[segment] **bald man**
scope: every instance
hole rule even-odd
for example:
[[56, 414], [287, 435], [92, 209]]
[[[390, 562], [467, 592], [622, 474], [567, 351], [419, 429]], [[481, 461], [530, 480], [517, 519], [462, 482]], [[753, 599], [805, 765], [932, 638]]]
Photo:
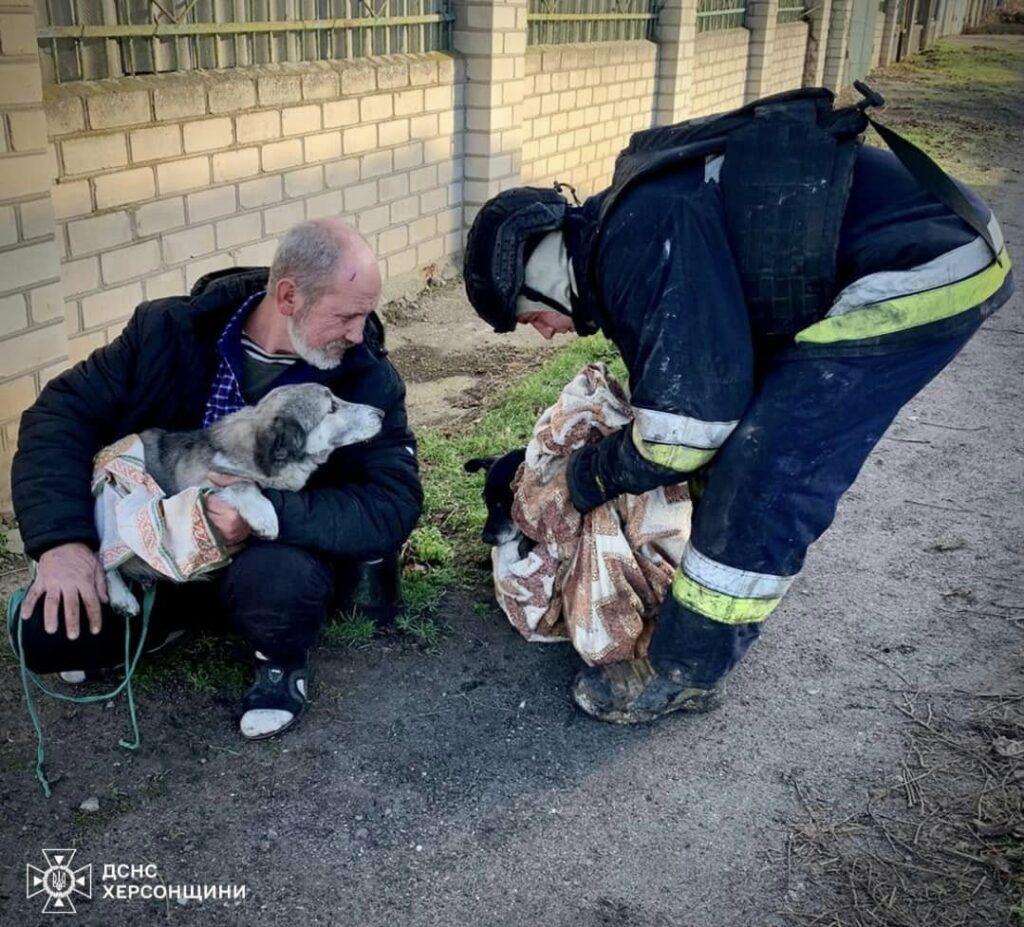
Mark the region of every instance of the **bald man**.
[[241, 705], [240, 732], [248, 739], [271, 737], [296, 724], [307, 703], [308, 654], [328, 613], [359, 584], [364, 606], [387, 618], [397, 603], [397, 551], [416, 523], [423, 502], [413, 437], [407, 425], [404, 384], [385, 354], [382, 324], [374, 312], [382, 289], [377, 261], [368, 244], [339, 219], [301, 223], [282, 237], [270, 268], [233, 268], [202, 277], [189, 294], [140, 304], [119, 337], [49, 383], [22, 419], [12, 474], [14, 503], [27, 553], [38, 563], [38, 573], [22, 607], [22, 630], [27, 666], [37, 672], [60, 672], [67, 683], [81, 681], [95, 670], [124, 663], [125, 622], [108, 608], [90, 488], [93, 455], [104, 445], [147, 428], [182, 430], [205, 427], [285, 384], [321, 382], [344, 400], [378, 407], [385, 412], [381, 434], [369, 442], [338, 449], [300, 492], [264, 490], [279, 518], [279, 536], [273, 543], [249, 538], [249, 528], [229, 505], [213, 496], [206, 499], [208, 517], [227, 545], [246, 545], [210, 583], [158, 584], [146, 650], [156, 649], [186, 628], [228, 626], [246, 640], [252, 651], [255, 678]]

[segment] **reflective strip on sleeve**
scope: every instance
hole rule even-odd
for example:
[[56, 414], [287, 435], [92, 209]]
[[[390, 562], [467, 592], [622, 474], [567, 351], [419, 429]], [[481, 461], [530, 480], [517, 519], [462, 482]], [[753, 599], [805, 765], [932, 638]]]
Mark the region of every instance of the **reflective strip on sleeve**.
[[695, 448], [677, 444], [659, 444], [646, 441], [641, 434], [638, 423], [634, 421], [632, 432], [633, 442], [642, 457], [658, 465], [683, 473], [687, 473], [697, 469], [712, 459], [718, 448]]
[[970, 242], [920, 266], [903, 271], [888, 271], [866, 275], [842, 289], [826, 316], [833, 317], [894, 298], [946, 286], [971, 276], [987, 268], [992, 262], [992, 254], [986, 242], [980, 236]]
[[795, 577], [762, 573], [731, 567], [707, 557], [688, 544], [681, 564], [672, 584], [673, 596], [680, 604], [714, 621], [731, 624], [758, 622], [764, 620], [779, 603]]
[[[870, 304], [851, 308], [837, 315], [831, 315], [796, 334], [796, 342], [822, 344], [879, 337], [950, 318], [978, 306], [999, 291], [1010, 271], [1010, 261], [1004, 247], [996, 262], [988, 263], [982, 270], [956, 282], [909, 294], [894, 292], [888, 297]], [[916, 269], [891, 276], [908, 281], [928, 264]], [[953, 258], [961, 249], [955, 249], [930, 265], [949, 257], [953, 261], [963, 261], [963, 254]]]
[[685, 445], [692, 448], [709, 449], [716, 449], [721, 446], [737, 426], [739, 421], [707, 421], [684, 415], [637, 407], [633, 407], [636, 426], [643, 441], [661, 444]]

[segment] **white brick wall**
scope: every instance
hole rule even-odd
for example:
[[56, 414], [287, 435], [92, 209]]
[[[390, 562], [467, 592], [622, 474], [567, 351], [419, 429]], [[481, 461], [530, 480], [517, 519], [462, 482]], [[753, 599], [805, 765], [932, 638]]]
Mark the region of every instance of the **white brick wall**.
[[558, 46], [533, 46], [527, 50], [523, 110], [522, 182], [544, 186], [556, 180], [572, 183], [581, 197], [597, 192], [610, 182], [615, 158], [633, 132], [651, 126], [656, 47], [646, 40]]
[[46, 109], [58, 172], [54, 188], [57, 233], [67, 283], [65, 310], [71, 357], [78, 358], [116, 335], [138, 301], [183, 290], [208, 270], [239, 264], [267, 263], [280, 234], [303, 218], [340, 215], [359, 227], [377, 253], [387, 281], [453, 256], [460, 248], [461, 225], [451, 219], [461, 206], [461, 119], [455, 114], [462, 100], [461, 69], [449, 55], [432, 54], [243, 70], [224, 75], [173, 75], [46, 88]]
[[808, 26], [804, 21], [778, 24], [775, 35], [775, 41], [767, 79], [766, 93], [776, 93], [800, 87], [803, 81], [808, 34]]
[[745, 28], [701, 32], [697, 34], [694, 72], [693, 100], [690, 114], [695, 117], [728, 110], [744, 104], [750, 34]]
[[[16, 446], [18, 414], [34, 399], [46, 378], [66, 366], [67, 342], [61, 309], [60, 252], [55, 236], [55, 205], [49, 194], [53, 163], [47, 152], [47, 138], [41, 82], [36, 50], [34, 17], [29, 4], [5, 3], [0, 22], [0, 507], [6, 508], [9, 497], [9, 462]], [[60, 205], [64, 208], [73, 208], [73, 196]], [[73, 122], [73, 112], [65, 117]]]

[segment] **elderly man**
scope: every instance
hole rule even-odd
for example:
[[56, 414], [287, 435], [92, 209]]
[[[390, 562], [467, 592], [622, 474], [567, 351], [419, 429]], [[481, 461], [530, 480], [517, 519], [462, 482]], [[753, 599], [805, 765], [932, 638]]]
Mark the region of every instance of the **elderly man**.
[[[675, 711], [703, 711], [718, 702], [725, 676], [743, 657], [801, 569], [808, 547], [828, 529], [842, 496], [899, 410], [951, 361], [980, 326], [1013, 293], [1012, 273], [997, 221], [978, 196], [950, 178], [921, 151], [872, 119], [892, 152], [861, 145], [866, 104], [834, 111], [830, 92], [812, 88], [759, 101], [733, 113], [638, 133], [618, 160], [612, 185], [574, 209], [555, 191], [524, 187], [505, 191], [483, 206], [470, 232], [465, 259], [467, 293], [476, 311], [499, 332], [529, 323], [548, 339], [559, 333], [603, 331], [619, 349], [630, 375], [633, 425], [577, 450], [569, 460], [566, 492], [582, 514], [619, 495], [689, 481], [695, 505], [689, 544], [659, 615], [646, 659], [581, 671], [572, 692], [581, 709], [605, 721], [644, 722]], [[870, 105], [881, 105], [881, 97], [861, 85]]]
[[279, 536], [274, 542], [248, 540], [249, 529], [234, 509], [212, 495], [206, 502], [209, 518], [227, 545], [246, 545], [211, 583], [159, 584], [146, 649], [153, 650], [183, 628], [222, 617], [252, 647], [256, 677], [242, 702], [241, 735], [252, 739], [272, 736], [295, 724], [307, 703], [308, 652], [332, 606], [358, 583], [377, 587], [379, 607], [386, 611], [395, 602], [379, 600], [395, 590], [396, 551], [413, 528], [423, 504], [413, 437], [407, 425], [403, 382], [386, 356], [382, 325], [374, 312], [382, 288], [376, 260], [365, 240], [340, 220], [301, 223], [283, 236], [270, 269], [230, 269], [203, 277], [188, 296], [159, 299], [139, 306], [118, 338], [49, 383], [23, 417], [12, 475], [14, 504], [27, 553], [38, 562], [38, 574], [24, 601], [22, 634], [27, 665], [38, 672], [58, 672], [71, 682], [85, 671], [118, 664], [124, 659], [124, 623], [106, 604], [105, 580], [98, 559], [90, 480], [94, 453], [110, 442], [151, 427], [178, 430], [204, 427], [284, 384], [323, 383], [342, 399], [374, 406], [385, 412], [381, 433], [368, 443], [338, 449], [301, 492], [265, 491], [279, 518]]

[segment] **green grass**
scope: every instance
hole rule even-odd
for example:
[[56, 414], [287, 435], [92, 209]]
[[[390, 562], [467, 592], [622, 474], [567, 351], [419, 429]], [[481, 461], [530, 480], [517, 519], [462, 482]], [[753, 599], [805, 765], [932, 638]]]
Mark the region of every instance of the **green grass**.
[[1013, 48], [1000, 48], [970, 47], [939, 42], [919, 54], [910, 57], [892, 67], [890, 72], [911, 77], [920, 82], [945, 85], [952, 89], [958, 86], [967, 87], [1012, 88], [1021, 82], [1021, 68], [1024, 63], [1024, 51]]
[[375, 630], [375, 625], [372, 619], [355, 612], [350, 614], [340, 613], [331, 620], [324, 629], [324, 640], [332, 646], [353, 647], [364, 646], [372, 640]]
[[548, 359], [540, 368], [508, 387], [473, 427], [457, 435], [434, 430], [425, 430], [418, 435], [422, 463], [425, 500], [425, 512], [408, 545], [403, 585], [407, 608], [404, 630], [431, 643], [440, 631], [436, 606], [446, 591], [469, 582], [473, 573], [472, 565], [487, 553], [478, 537], [487, 515], [481, 497], [484, 474], [466, 474], [462, 466], [470, 458], [504, 453], [527, 443], [539, 414], [553, 403], [567, 382], [587, 363], [602, 361], [609, 363], [616, 376], [625, 381], [626, 373], [614, 346], [601, 335], [591, 337], [577, 339]]
[[249, 684], [250, 667], [231, 657], [231, 643], [220, 637], [203, 634], [190, 636], [166, 655], [162, 653], [141, 657], [133, 679], [142, 691], [156, 691], [183, 686], [195, 692], [211, 695], [220, 693], [241, 694]]

